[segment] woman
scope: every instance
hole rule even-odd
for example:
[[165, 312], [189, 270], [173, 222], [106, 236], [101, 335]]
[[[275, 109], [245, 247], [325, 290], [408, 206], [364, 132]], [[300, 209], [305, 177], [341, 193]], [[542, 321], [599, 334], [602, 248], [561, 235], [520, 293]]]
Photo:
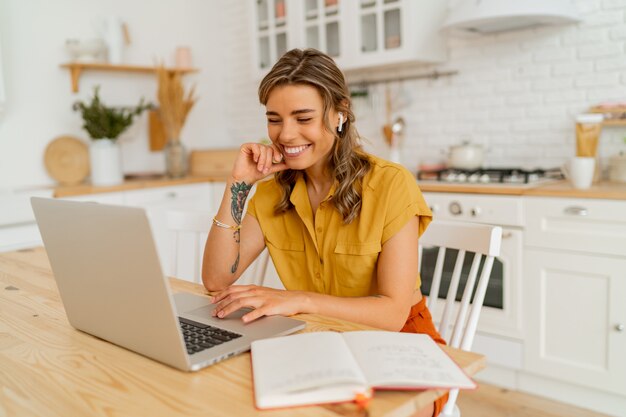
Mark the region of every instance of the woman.
[[[412, 175], [405, 168], [362, 152], [345, 79], [331, 58], [317, 50], [296, 50], [285, 53], [259, 85], [259, 100], [265, 107], [271, 145], [249, 143], [242, 145], [206, 243], [203, 266], [203, 281], [206, 288], [214, 293], [215, 315], [222, 318], [243, 307], [254, 308], [242, 318], [246, 323], [265, 315], [293, 315], [299, 313], [316, 313], [361, 323], [387, 330], [426, 333], [439, 342], [443, 342], [435, 329], [421, 293], [418, 271], [418, 238], [431, 220], [431, 214]], [[286, 290], [278, 290], [250, 285], [230, 286], [266, 246]], [[419, 415], [429, 416], [438, 414], [445, 400], [441, 399]], [[243, 212], [248, 193], [256, 182], [257, 188], [244, 217]], [[258, 182], [273, 173], [272, 180]]]

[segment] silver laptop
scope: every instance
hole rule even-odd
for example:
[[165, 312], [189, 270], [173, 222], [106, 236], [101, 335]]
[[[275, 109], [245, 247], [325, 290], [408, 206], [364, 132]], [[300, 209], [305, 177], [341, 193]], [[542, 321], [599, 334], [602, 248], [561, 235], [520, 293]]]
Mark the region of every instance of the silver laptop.
[[186, 293], [171, 294], [168, 282], [162, 271], [146, 214], [144, 209], [33, 197], [31, 202], [68, 319], [73, 327], [153, 359], [183, 370], [194, 371], [248, 350], [252, 341], [291, 333], [306, 327], [303, 321], [279, 316], [265, 317], [247, 324], [241, 322], [241, 316], [250, 310], [242, 309], [226, 319], [212, 318], [211, 313], [214, 307], [207, 297]]

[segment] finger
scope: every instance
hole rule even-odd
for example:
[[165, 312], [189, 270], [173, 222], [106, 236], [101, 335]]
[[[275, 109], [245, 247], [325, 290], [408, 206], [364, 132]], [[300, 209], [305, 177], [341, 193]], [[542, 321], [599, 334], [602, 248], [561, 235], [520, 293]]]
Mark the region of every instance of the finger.
[[242, 317], [242, 321], [245, 323], [249, 323], [262, 317], [266, 315], [264, 312], [264, 308], [257, 308], [248, 313], [243, 316]]
[[259, 295], [251, 291], [247, 291], [243, 292], [240, 292], [229, 295], [221, 300], [215, 304], [214, 313], [216, 314], [220, 311], [224, 309], [229, 304], [241, 299], [257, 295]]
[[224, 318], [236, 311], [240, 309], [245, 307], [256, 308], [261, 306], [262, 302], [260, 297], [246, 297], [235, 300], [230, 303], [223, 308], [219, 310], [216, 309], [216, 316], [219, 318]]
[[248, 291], [256, 287], [255, 285], [233, 285], [219, 292], [214, 293], [211, 299], [211, 303], [217, 303], [231, 294], [241, 292]]
[[271, 147], [269, 147], [265, 149], [267, 150], [263, 172], [264, 174], [268, 174], [269, 173], [269, 169], [272, 167], [272, 163], [274, 151]]
[[263, 171], [265, 164], [266, 159], [267, 149], [264, 145], [259, 145], [259, 156], [257, 162], [257, 168], [259, 172], [263, 172]]
[[217, 316], [219, 312], [223, 310], [230, 304], [239, 300], [246, 298], [258, 296], [260, 295], [259, 291], [252, 289], [248, 289], [250, 290], [241, 291], [228, 294], [228, 295], [215, 304], [215, 307], [213, 311], [213, 316]]
[[271, 174], [288, 169], [288, 166], [284, 163], [278, 163], [274, 164], [269, 168], [268, 173]]
[[273, 157], [272, 162], [274, 163], [278, 163], [284, 160], [284, 157], [280, 149], [276, 145], [272, 144], [271, 146], [273, 150]]
[[259, 161], [258, 160], [260, 155], [260, 148], [259, 144], [255, 143], [251, 144], [250, 145], [250, 149], [252, 152], [252, 158], [255, 163]]

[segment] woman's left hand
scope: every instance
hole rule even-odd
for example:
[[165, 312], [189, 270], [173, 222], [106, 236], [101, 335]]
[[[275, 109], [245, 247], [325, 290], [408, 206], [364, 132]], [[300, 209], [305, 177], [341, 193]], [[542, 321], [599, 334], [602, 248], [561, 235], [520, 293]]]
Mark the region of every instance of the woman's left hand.
[[290, 316], [300, 312], [305, 299], [302, 292], [292, 291], [280, 290], [252, 285], [233, 285], [222, 291], [213, 295], [211, 302], [216, 304], [213, 315], [220, 318], [224, 318], [241, 308], [247, 307], [255, 309], [244, 315], [241, 319], [247, 323], [263, 316], [276, 315]]

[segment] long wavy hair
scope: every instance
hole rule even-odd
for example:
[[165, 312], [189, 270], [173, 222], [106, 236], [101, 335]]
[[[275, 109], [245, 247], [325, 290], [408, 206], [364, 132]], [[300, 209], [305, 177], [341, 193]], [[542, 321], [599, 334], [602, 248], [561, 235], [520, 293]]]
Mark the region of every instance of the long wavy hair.
[[[361, 148], [358, 131], [353, 125], [355, 117], [351, 107], [350, 93], [343, 74], [329, 56], [315, 49], [293, 49], [282, 56], [260, 83], [258, 93], [261, 104], [266, 105], [272, 91], [276, 86], [293, 85], [306, 85], [314, 87], [322, 97], [324, 129], [334, 134], [335, 140], [327, 162], [328, 171], [338, 184], [331, 201], [342, 217], [345, 224], [351, 223], [360, 213], [362, 202], [362, 185], [364, 176], [368, 173], [371, 167], [368, 156]], [[275, 207], [275, 214], [283, 213], [293, 208], [290, 197], [300, 171], [287, 169], [273, 174], [282, 191], [282, 197]], [[345, 120], [340, 133], [331, 124], [328, 113], [333, 109], [344, 114]]]

